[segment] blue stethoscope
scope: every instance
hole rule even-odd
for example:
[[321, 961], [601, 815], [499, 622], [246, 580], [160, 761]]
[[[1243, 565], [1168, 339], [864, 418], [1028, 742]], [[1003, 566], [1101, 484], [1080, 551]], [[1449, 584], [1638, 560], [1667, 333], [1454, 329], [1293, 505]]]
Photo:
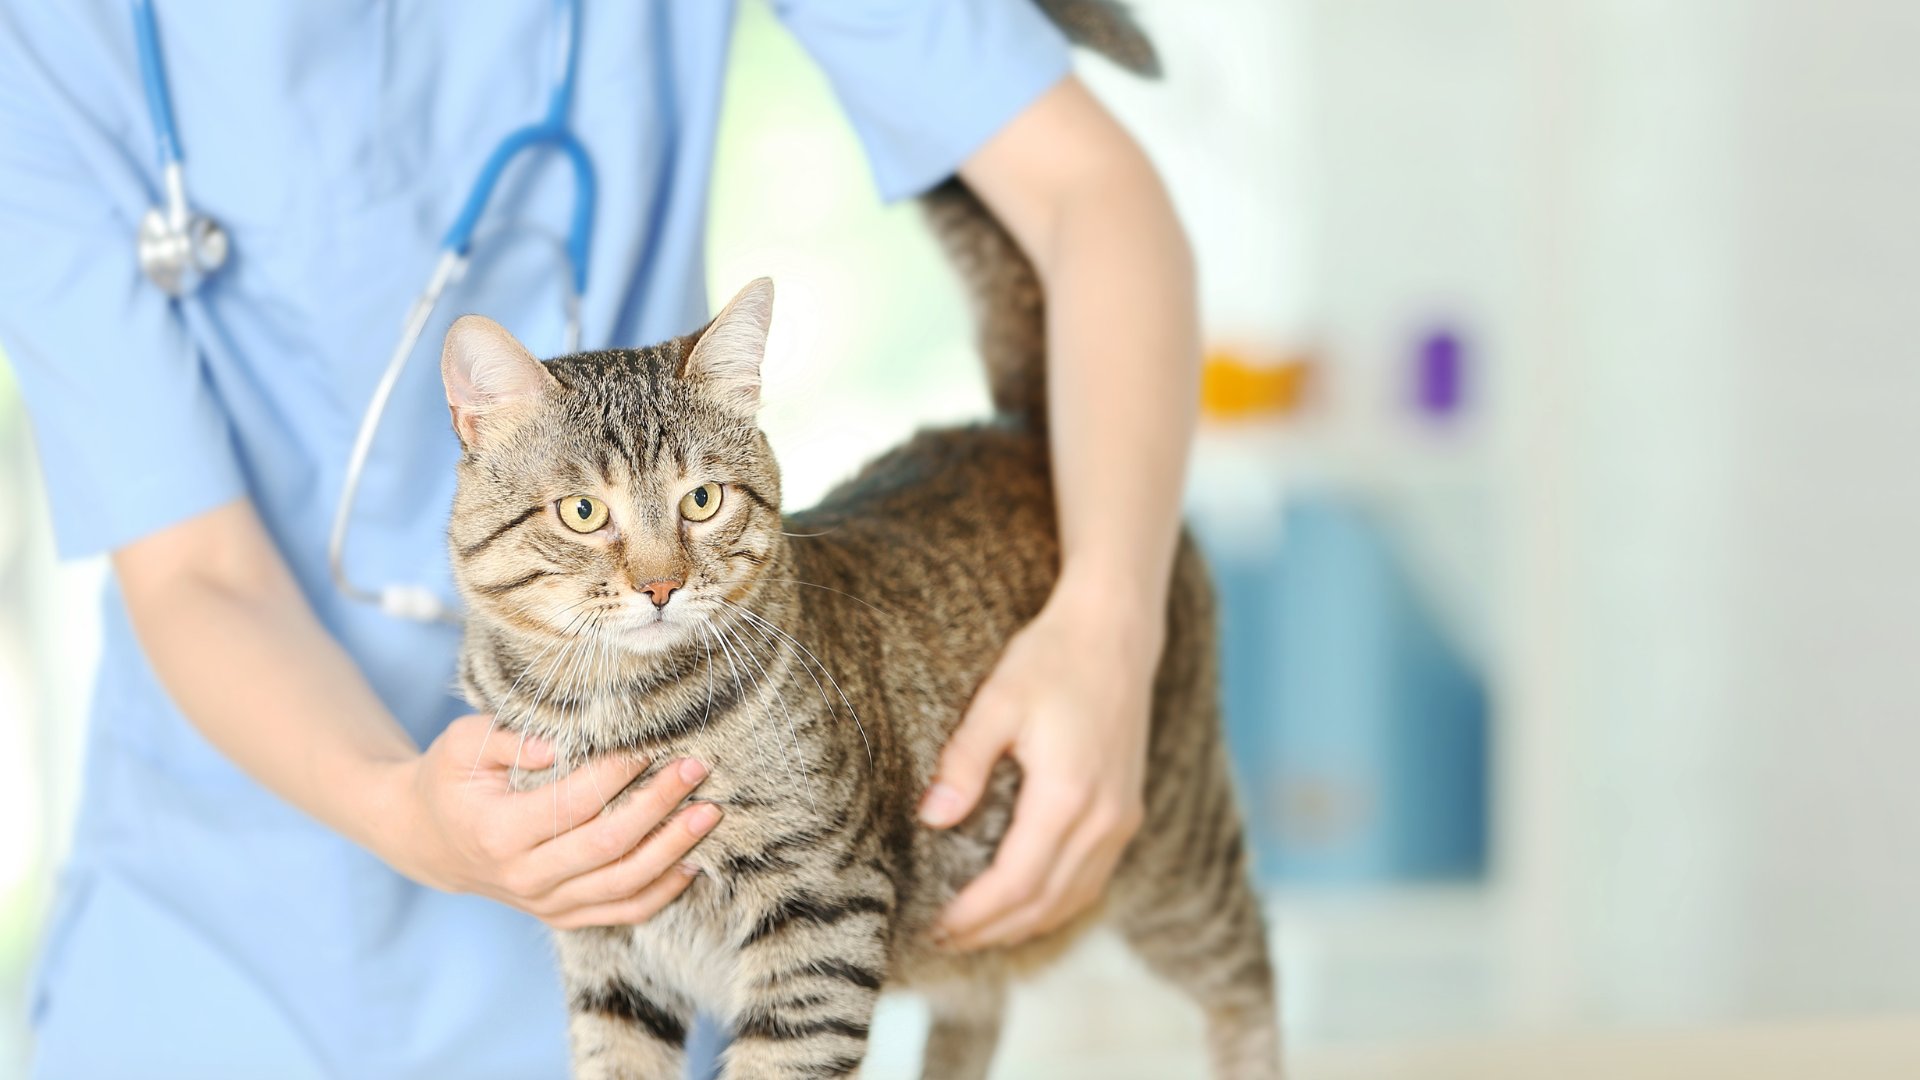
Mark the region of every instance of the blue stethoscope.
[[[580, 340], [580, 303], [586, 287], [595, 198], [594, 170], [587, 150], [567, 126], [576, 81], [580, 0], [554, 0], [553, 9], [560, 28], [558, 74], [544, 117], [507, 135], [489, 156], [441, 244], [441, 254], [426, 285], [407, 312], [403, 328], [357, 432], [329, 539], [328, 556], [333, 583], [349, 598], [376, 605], [392, 616], [421, 621], [459, 622], [459, 615], [425, 586], [393, 585], [371, 590], [354, 585], [344, 570], [343, 554], [357, 488], [390, 396], [447, 286], [458, 279], [470, 261], [474, 231], [504, 170], [521, 152], [542, 146], [559, 150], [571, 164], [575, 181], [575, 199], [565, 250], [571, 271], [566, 298], [566, 352], [578, 351]], [[137, 255], [144, 274], [167, 295], [178, 299], [192, 294], [227, 261], [231, 246], [225, 230], [210, 217], [194, 211], [186, 195], [180, 146], [161, 60], [152, 0], [130, 0], [142, 79], [160, 156], [166, 200], [143, 215], [137, 238]]]

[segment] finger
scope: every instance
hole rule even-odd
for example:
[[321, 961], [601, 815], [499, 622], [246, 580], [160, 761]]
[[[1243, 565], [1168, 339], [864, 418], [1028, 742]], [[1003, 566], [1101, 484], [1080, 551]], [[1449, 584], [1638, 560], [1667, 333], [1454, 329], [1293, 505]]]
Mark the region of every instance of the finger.
[[964, 950], [1011, 942], [1031, 935], [1044, 919], [1053, 914], [1065, 895], [1087, 872], [1089, 858], [1101, 837], [1084, 815], [1066, 838], [1057, 857], [1048, 865], [1043, 886], [1030, 898], [988, 919], [969, 932], [953, 934], [948, 941], [949, 948]]
[[1081, 840], [1070, 844], [1045, 894], [1024, 915], [1017, 913], [999, 927], [989, 926], [974, 936], [979, 947], [1014, 944], [1054, 930], [1083, 914], [1102, 899], [1117, 867], [1144, 821], [1143, 808], [1138, 807], [1109, 814], [1103, 813], [1097, 799], [1079, 825]]
[[543, 919], [548, 925], [558, 929], [578, 929], [583, 927], [632, 925], [646, 922], [687, 889], [698, 876], [696, 872], [677, 866], [658, 877], [638, 894], [627, 900], [573, 910]]
[[[541, 892], [549, 891], [561, 883], [610, 864], [634, 850], [703, 781], [707, 773], [705, 765], [692, 759], [681, 759], [658, 772], [609, 811], [595, 807], [595, 817], [554, 837], [544, 832], [528, 859], [533, 885]], [[543, 815], [537, 802], [529, 807], [531, 819], [522, 825], [537, 831], [551, 828], [551, 805]], [[615, 772], [611, 782], [615, 791], [626, 786]], [[584, 781], [572, 789], [593, 792], [593, 785]]]
[[964, 819], [979, 801], [994, 767], [1010, 746], [1014, 726], [1011, 711], [984, 692], [977, 698], [943, 749], [935, 779], [920, 802], [918, 816], [923, 824], [936, 828], [950, 827]]
[[672, 872], [693, 847], [717, 825], [722, 815], [720, 808], [709, 803], [695, 803], [678, 813], [631, 851], [602, 867], [579, 875], [560, 884], [546, 901], [550, 910], [567, 910], [624, 901], [636, 896], [661, 875]]
[[[625, 754], [614, 754], [588, 762], [543, 785], [512, 795], [507, 812], [515, 830], [530, 846], [560, 837], [597, 817], [606, 806], [620, 796], [647, 767], [647, 760]], [[665, 780], [670, 787], [678, 785], [678, 770], [666, 767], [649, 782]]]
[[[1043, 917], [1028, 936], [1035, 936], [1048, 933], [1077, 918], [1100, 902], [1104, 896], [1126, 845], [1120, 841], [1109, 848], [1103, 848], [1090, 859], [1086, 869], [1059, 902], [1055, 904], [1050, 915]], [[1024, 940], [1017, 936], [1010, 935], [1009, 942]]]
[[450, 724], [440, 738], [447, 741], [457, 763], [472, 762], [471, 769], [497, 771], [517, 768], [534, 772], [549, 767], [555, 758], [551, 743], [542, 737], [500, 729], [495, 717], [485, 714], [471, 714], [459, 718]]
[[950, 904], [940, 920], [939, 929], [950, 941], [962, 939], [1040, 895], [1060, 852], [1085, 809], [1087, 801], [1063, 799], [1047, 786], [1030, 781], [1022, 790], [1015, 805], [1012, 824], [988, 870], [966, 887]]
[[1063, 925], [1098, 900], [1124, 846], [1106, 834], [1084, 826], [1066, 848], [1038, 897], [967, 935], [949, 940], [949, 948], [964, 950], [1015, 945]]
[[538, 771], [551, 767], [555, 763], [556, 753], [551, 742], [540, 736], [521, 733], [512, 739], [515, 744], [513, 758], [504, 764], [509, 770]]

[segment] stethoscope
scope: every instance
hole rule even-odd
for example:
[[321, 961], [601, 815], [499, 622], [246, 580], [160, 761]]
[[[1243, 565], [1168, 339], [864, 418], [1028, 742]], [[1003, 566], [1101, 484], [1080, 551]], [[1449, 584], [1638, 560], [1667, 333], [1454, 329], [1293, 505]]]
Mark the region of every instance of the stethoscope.
[[[346, 573], [343, 556], [357, 490], [389, 399], [445, 289], [462, 275], [470, 260], [474, 231], [504, 170], [523, 150], [550, 146], [564, 153], [574, 172], [575, 200], [565, 249], [571, 272], [565, 302], [566, 352], [578, 351], [581, 336], [580, 307], [586, 286], [596, 183], [590, 156], [566, 124], [576, 83], [580, 0], [553, 0], [554, 14], [560, 25], [558, 74], [545, 117], [506, 136], [485, 162], [455, 220], [443, 238], [439, 258], [426, 285], [407, 312], [400, 335], [358, 429], [329, 536], [329, 572], [336, 587], [350, 599], [376, 605], [389, 615], [417, 621], [459, 623], [460, 615], [426, 586], [395, 584], [374, 589], [358, 587]], [[184, 185], [182, 157], [160, 55], [152, 0], [131, 0], [139, 63], [161, 161], [166, 201], [143, 215], [137, 238], [138, 264], [149, 279], [171, 298], [190, 296], [227, 261], [231, 246], [225, 230], [211, 218], [193, 210]]]

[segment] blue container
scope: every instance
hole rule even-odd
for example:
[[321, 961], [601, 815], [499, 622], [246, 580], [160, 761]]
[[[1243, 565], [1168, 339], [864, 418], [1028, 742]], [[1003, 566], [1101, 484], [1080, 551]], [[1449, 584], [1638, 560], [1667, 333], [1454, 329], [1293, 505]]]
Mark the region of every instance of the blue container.
[[1485, 872], [1488, 812], [1487, 698], [1483, 680], [1440, 632], [1377, 523], [1354, 502], [1324, 493], [1291, 500], [1283, 515], [1280, 544], [1263, 557], [1240, 543], [1212, 543], [1201, 533], [1216, 575], [1223, 623], [1223, 686], [1229, 737], [1261, 874], [1269, 882], [1376, 882], [1475, 877]]

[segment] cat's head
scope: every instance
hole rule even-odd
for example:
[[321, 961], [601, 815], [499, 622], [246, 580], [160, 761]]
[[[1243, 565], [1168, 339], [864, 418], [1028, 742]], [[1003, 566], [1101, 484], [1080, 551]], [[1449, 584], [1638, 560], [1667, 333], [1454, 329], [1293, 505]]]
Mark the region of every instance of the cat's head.
[[755, 579], [781, 542], [779, 473], [767, 441], [756, 423], [762, 362], [771, 317], [772, 283], [764, 277], [749, 284], [701, 332], [650, 348], [583, 354], [542, 364], [498, 324], [478, 316], [461, 317], [448, 332], [441, 365], [453, 424], [464, 448], [449, 535], [454, 571], [470, 613], [535, 639], [588, 636], [646, 654], [702, 638], [702, 626], [751, 593]]

